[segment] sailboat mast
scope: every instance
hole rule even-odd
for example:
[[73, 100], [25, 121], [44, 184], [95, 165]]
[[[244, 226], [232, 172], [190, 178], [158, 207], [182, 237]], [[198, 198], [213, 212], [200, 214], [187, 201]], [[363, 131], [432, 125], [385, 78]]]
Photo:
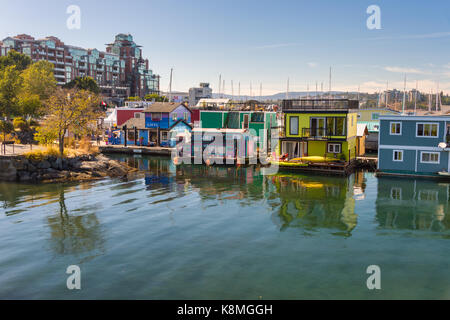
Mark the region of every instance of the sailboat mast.
[[173, 68], [171, 68], [170, 76], [169, 87], [169, 102], [171, 102], [172, 98], [172, 86], [173, 72]]
[[405, 112], [406, 95], [406, 76], [405, 74], [404, 83], [404, 88], [403, 97], [402, 110], [402, 114], [406, 113]]

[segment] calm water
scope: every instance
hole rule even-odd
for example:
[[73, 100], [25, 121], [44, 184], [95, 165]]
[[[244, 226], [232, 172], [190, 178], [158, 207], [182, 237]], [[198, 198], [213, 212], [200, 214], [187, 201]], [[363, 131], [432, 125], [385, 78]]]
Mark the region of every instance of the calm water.
[[[420, 180], [375, 178], [372, 174], [359, 173], [347, 178], [306, 175], [282, 174], [266, 177], [254, 168], [242, 169], [195, 166], [175, 168], [169, 160], [139, 157], [121, 159], [143, 170], [128, 181], [118, 179], [74, 184], [40, 185], [0, 184], [0, 298], [69, 299], [328, 299], [430, 298], [450, 299], [450, 213], [449, 206], [450, 184]], [[66, 268], [70, 265], [80, 265], [82, 272], [82, 291], [69, 291], [66, 287]], [[369, 291], [366, 286], [368, 265], [379, 265], [382, 273], [382, 291]]]

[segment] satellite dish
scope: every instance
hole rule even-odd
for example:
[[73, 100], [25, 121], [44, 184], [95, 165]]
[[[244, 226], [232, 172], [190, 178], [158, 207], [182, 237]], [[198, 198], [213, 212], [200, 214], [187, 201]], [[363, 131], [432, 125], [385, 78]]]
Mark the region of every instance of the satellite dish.
[[442, 149], [446, 149], [447, 147], [447, 143], [443, 142], [439, 143], [438, 147]]

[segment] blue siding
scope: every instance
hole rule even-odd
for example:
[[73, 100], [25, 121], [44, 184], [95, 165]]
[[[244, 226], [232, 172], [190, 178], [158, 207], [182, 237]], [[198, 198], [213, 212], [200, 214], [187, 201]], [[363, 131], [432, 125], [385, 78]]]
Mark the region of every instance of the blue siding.
[[[380, 132], [379, 141], [380, 145], [396, 145], [419, 146], [424, 146], [437, 147], [439, 143], [444, 141], [445, 125], [445, 121], [427, 121], [405, 120], [380, 120]], [[416, 123], [439, 123], [439, 133], [437, 138], [421, 137], [416, 137]], [[402, 122], [402, 135], [390, 135], [390, 122]]]
[[[417, 117], [412, 116], [407, 118], [401, 117], [395, 120], [380, 119], [380, 135], [379, 142], [380, 146], [379, 153], [379, 170], [386, 172], [428, 174], [436, 174], [440, 171], [444, 170], [449, 171], [449, 152], [443, 150], [438, 147], [440, 143], [446, 141], [445, 136], [446, 133], [447, 119], [450, 123], [450, 118], [443, 117], [438, 119], [429, 119], [423, 120]], [[417, 123], [439, 123], [438, 133], [438, 137], [434, 138], [430, 137], [416, 137]], [[439, 164], [421, 163], [421, 152], [433, 152], [440, 154]], [[401, 135], [390, 135], [390, 122], [400, 122], [402, 125]], [[403, 150], [403, 161], [399, 162], [393, 161], [393, 156], [394, 150]], [[390, 146], [384, 149], [383, 146]]]

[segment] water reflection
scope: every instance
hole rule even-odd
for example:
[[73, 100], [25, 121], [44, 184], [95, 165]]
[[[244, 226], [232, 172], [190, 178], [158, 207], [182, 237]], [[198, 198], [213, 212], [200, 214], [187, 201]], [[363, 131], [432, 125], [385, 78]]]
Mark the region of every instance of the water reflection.
[[415, 230], [439, 232], [446, 232], [450, 230], [450, 214], [449, 210], [450, 190], [450, 184], [420, 179], [415, 180], [409, 179], [398, 179], [383, 177], [378, 180], [378, 193], [376, 203], [376, 219], [382, 229], [396, 229]]
[[357, 214], [355, 214], [355, 201], [353, 197], [353, 186], [352, 179], [315, 176], [317, 177], [294, 175], [278, 175], [271, 178], [271, 182], [276, 188], [273, 192], [280, 198], [281, 204], [279, 208], [273, 215], [273, 221], [283, 230], [289, 227], [301, 228], [307, 231], [313, 231], [321, 228], [334, 229], [336, 234], [340, 235], [349, 236], [357, 224]]
[[65, 254], [77, 255], [85, 253], [92, 253], [85, 259], [89, 259], [96, 255], [95, 251], [104, 252], [104, 241], [101, 230], [100, 223], [94, 212], [90, 212], [82, 215], [71, 214], [66, 206], [65, 191], [61, 186], [59, 193], [59, 213], [48, 217], [47, 220], [51, 235], [50, 240], [52, 249], [58, 254], [64, 255]]

